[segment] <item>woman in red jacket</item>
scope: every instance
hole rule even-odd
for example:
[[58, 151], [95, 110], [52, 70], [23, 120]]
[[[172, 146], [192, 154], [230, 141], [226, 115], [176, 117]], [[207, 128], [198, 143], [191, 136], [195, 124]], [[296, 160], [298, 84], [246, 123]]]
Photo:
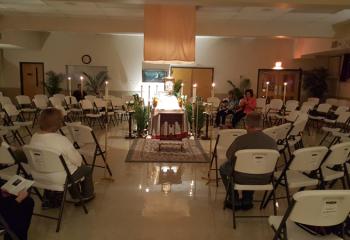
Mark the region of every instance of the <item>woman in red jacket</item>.
[[244, 117], [248, 114], [254, 111], [256, 107], [256, 99], [253, 95], [253, 90], [251, 89], [247, 89], [245, 92], [245, 97], [240, 100], [238, 108], [234, 114], [232, 120], [232, 127], [235, 128], [238, 122]]

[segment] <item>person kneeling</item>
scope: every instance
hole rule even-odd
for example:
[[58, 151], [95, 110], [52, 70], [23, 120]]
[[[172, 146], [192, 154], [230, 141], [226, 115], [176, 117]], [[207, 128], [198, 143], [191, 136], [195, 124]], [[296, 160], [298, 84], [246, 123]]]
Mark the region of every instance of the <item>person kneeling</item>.
[[[78, 151], [74, 147], [68, 138], [56, 132], [62, 127], [63, 120], [63, 116], [61, 111], [55, 108], [50, 108], [42, 111], [39, 118], [39, 125], [40, 131], [34, 134], [32, 137], [29, 146], [38, 147], [50, 150], [54, 150], [62, 155], [71, 174], [74, 181], [77, 181], [83, 177], [84, 180], [79, 183], [80, 184], [81, 194], [84, 201], [88, 201], [94, 198], [94, 188], [92, 176], [92, 171], [91, 167], [82, 164], [82, 157]], [[56, 198], [62, 198], [62, 194], [57, 197], [57, 195], [47, 190], [44, 196], [43, 208], [54, 207], [59, 207], [61, 200]], [[59, 183], [61, 183], [61, 179], [65, 179], [66, 175], [66, 172], [59, 169], [57, 173], [53, 174], [50, 173], [50, 179]], [[79, 193], [76, 189], [80, 188], [69, 187], [70, 194], [73, 199], [78, 200]]]

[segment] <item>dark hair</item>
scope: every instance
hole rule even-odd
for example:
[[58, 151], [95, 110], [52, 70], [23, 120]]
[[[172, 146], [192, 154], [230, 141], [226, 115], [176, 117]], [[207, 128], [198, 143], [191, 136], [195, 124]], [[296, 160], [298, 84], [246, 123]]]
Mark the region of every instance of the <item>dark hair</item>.
[[261, 123], [262, 115], [260, 113], [254, 112], [252, 112], [248, 114], [247, 113], [245, 122], [246, 126], [247, 126], [251, 128], [261, 128]]
[[251, 96], [255, 95], [253, 94], [253, 90], [252, 89], [248, 89], [246, 90], [245, 91], [245, 95], [248, 93], [250, 93]]
[[49, 109], [44, 109], [41, 113], [38, 121], [40, 130], [47, 132], [55, 132], [62, 126], [63, 122], [63, 116], [62, 111], [56, 108], [47, 108]]
[[228, 95], [233, 95], [234, 97], [234, 91], [232, 90], [231, 89], [228, 93]]

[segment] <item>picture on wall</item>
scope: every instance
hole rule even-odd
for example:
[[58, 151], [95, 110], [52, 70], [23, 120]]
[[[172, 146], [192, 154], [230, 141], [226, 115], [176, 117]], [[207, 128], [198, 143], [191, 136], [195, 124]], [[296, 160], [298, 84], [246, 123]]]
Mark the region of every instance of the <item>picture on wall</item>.
[[163, 69], [143, 69], [142, 72], [142, 82], [163, 82], [163, 78], [167, 76], [168, 76], [168, 71]]
[[[285, 69], [281, 70], [267, 69], [259, 69], [258, 72], [257, 97], [265, 98], [267, 95], [269, 99], [278, 98], [283, 99], [283, 93], [284, 83], [287, 83], [286, 100], [293, 99], [298, 101], [300, 97], [301, 77], [302, 73], [301, 69]], [[267, 81], [269, 84], [267, 85]]]

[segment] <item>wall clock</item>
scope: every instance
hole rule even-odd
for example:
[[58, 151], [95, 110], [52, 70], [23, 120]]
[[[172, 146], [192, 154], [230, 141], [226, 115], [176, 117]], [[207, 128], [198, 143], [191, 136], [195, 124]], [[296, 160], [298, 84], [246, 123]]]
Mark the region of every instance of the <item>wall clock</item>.
[[83, 55], [81, 59], [84, 64], [90, 64], [92, 60], [90, 55], [86, 55], [88, 54], [84, 55]]

